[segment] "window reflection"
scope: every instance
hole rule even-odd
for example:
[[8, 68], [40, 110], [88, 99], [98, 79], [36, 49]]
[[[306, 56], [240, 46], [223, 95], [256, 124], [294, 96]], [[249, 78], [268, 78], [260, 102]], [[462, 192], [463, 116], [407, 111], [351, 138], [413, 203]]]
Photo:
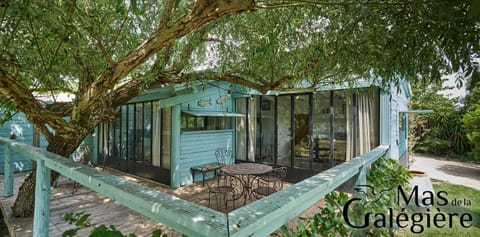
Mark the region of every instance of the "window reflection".
[[[237, 112], [247, 113], [247, 119], [237, 118], [236, 140], [237, 144], [237, 160], [246, 159], [245, 149], [249, 150], [249, 160], [257, 162], [267, 162], [299, 169], [312, 170], [318, 172], [329, 168], [366, 152], [379, 145], [379, 88], [369, 88], [369, 89], [325, 91], [310, 93], [276, 95], [278, 96], [254, 96], [249, 99], [242, 98], [237, 100], [236, 105]], [[249, 148], [245, 147], [249, 144]]]
[[99, 162], [106, 163], [110, 163], [123, 170], [127, 170], [132, 164], [125, 163], [127, 160], [134, 161], [139, 164], [152, 166], [170, 169], [171, 119], [171, 108], [160, 109], [158, 101], [149, 101], [145, 102], [123, 105], [119, 109], [119, 118], [111, 123], [99, 125]]

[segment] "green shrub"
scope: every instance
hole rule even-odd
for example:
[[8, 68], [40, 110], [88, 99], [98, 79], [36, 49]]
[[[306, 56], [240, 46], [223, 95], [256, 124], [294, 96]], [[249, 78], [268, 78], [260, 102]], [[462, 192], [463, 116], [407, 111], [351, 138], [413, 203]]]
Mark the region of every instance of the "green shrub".
[[466, 153], [471, 150], [471, 145], [466, 135], [465, 129], [463, 125], [462, 118], [465, 112], [457, 99], [450, 99], [437, 92], [446, 88], [438, 87], [424, 87], [417, 85], [413, 85], [414, 93], [411, 103], [411, 109], [416, 110], [433, 110], [433, 113], [417, 114], [413, 114], [409, 115], [409, 146], [413, 151], [453, 157], [465, 157]]
[[[325, 207], [321, 207], [321, 212], [310, 217], [300, 218], [295, 229], [290, 229], [284, 225], [282, 228], [282, 235], [288, 237], [321, 236], [349, 236], [354, 235], [385, 236], [389, 236], [393, 230], [384, 228], [375, 228], [372, 224], [366, 229], [361, 230], [352, 228], [346, 224], [342, 214], [344, 210], [345, 203], [349, 200], [349, 196], [343, 192], [332, 192], [325, 196]], [[375, 188], [375, 190], [396, 190], [395, 188], [399, 186], [406, 188], [408, 187], [409, 172], [395, 160], [387, 158], [381, 158], [373, 163], [370, 172], [367, 176], [367, 183]], [[398, 209], [396, 202], [396, 191], [384, 192], [380, 198], [371, 193], [354, 195], [366, 195], [362, 197], [365, 202], [355, 202], [356, 205], [351, 208], [353, 211], [348, 215], [354, 218], [364, 216], [365, 212], [382, 213], [387, 213], [389, 208]]]
[[480, 104], [475, 104], [470, 107], [470, 108], [465, 114], [462, 120], [464, 124], [468, 139], [469, 139], [472, 144], [473, 148], [471, 153], [469, 154], [471, 158], [475, 160], [480, 161]]

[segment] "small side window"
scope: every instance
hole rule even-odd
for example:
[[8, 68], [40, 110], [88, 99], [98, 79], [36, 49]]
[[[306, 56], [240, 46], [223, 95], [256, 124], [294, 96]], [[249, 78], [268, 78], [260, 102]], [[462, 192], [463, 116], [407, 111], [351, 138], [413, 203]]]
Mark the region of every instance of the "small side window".
[[406, 126], [406, 113], [399, 113], [398, 119], [399, 123], [399, 136], [402, 140], [406, 138], [406, 131], [407, 133]]

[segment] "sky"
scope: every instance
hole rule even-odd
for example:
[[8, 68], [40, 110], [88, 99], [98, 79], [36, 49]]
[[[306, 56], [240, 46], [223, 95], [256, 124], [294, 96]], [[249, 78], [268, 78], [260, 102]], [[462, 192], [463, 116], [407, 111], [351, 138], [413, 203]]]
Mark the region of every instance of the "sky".
[[439, 92], [441, 94], [449, 98], [461, 97], [461, 98], [465, 97], [466, 93], [465, 82], [462, 87], [458, 88], [457, 87], [455, 79], [456, 78], [452, 75], [450, 75], [445, 77], [449, 78], [443, 84], [444, 87], [453, 87], [453, 89], [444, 90]]

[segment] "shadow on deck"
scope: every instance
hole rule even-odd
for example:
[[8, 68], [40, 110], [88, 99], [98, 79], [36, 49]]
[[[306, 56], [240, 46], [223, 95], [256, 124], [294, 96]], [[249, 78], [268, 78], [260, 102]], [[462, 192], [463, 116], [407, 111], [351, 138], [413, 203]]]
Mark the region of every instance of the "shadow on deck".
[[[61, 216], [62, 214], [70, 212], [76, 213], [83, 212], [91, 214], [90, 221], [93, 225], [113, 225], [125, 234], [133, 233], [137, 236], [151, 236], [152, 231], [159, 229], [171, 236], [181, 236], [183, 235], [134, 211], [117, 203], [113, 200], [105, 197], [85, 187], [81, 187], [73, 193], [73, 181], [62, 176], [57, 183], [56, 187], [52, 189], [50, 212], [50, 225], [49, 230], [50, 236], [61, 236], [63, 232], [76, 227], [65, 222]], [[121, 177], [161, 191], [204, 206], [208, 206], [208, 190], [207, 185], [202, 186], [202, 182], [174, 189], [158, 183], [129, 175], [113, 170], [108, 170], [108, 172]], [[12, 214], [11, 208], [18, 192], [19, 187], [28, 173], [15, 173], [14, 195], [10, 197], [1, 197], [1, 208], [11, 236], [26, 237], [33, 236], [33, 217], [27, 218], [15, 218]], [[319, 206], [323, 206], [323, 202], [321, 201], [303, 213], [301, 216], [312, 215], [319, 212]], [[88, 236], [92, 227], [79, 230], [79, 236]], [[218, 208], [213, 204], [211, 208], [225, 213], [232, 210], [231, 204], [228, 210]], [[3, 193], [3, 175], [0, 175], [0, 193]], [[235, 207], [237, 208], [243, 205], [243, 199], [236, 200]], [[299, 180], [303, 179], [303, 174], [299, 174], [295, 179]], [[294, 224], [297, 220], [292, 220], [290, 223]], [[285, 187], [291, 185], [286, 182]]]

